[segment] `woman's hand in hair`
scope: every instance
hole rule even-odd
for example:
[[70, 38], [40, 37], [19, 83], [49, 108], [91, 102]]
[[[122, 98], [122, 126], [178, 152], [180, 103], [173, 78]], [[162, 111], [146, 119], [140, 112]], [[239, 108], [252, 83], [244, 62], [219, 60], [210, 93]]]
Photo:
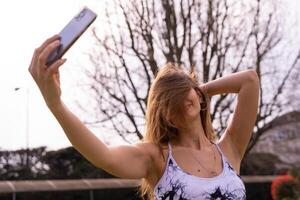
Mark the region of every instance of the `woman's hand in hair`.
[[209, 94], [206, 86], [205, 83], [202, 83], [200, 86], [201, 91], [202, 91], [205, 96], [210, 98], [210, 95]]
[[59, 67], [65, 63], [66, 59], [59, 59], [49, 66], [46, 65], [47, 59], [51, 52], [58, 48], [60, 44], [59, 35], [55, 35], [50, 38], [43, 42], [43, 43], [40, 47], [36, 48], [32, 57], [31, 63], [28, 69], [34, 80], [38, 86], [42, 94], [45, 101], [49, 108], [54, 107], [61, 103], [61, 91], [60, 86]]

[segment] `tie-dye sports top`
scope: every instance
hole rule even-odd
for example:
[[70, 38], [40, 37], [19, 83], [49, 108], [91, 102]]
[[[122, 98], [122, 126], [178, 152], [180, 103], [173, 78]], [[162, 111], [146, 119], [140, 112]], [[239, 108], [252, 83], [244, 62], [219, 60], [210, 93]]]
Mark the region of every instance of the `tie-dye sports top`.
[[159, 180], [154, 189], [154, 196], [155, 200], [246, 200], [245, 186], [241, 178], [237, 173], [232, 167], [222, 152], [218, 144], [214, 144], [218, 147], [217, 148], [221, 155], [223, 166], [222, 172], [218, 175], [214, 177], [204, 178], [193, 175], [185, 171], [178, 166], [175, 160], [172, 155], [172, 148], [170, 143], [168, 143], [169, 149], [166, 168], [162, 176]]

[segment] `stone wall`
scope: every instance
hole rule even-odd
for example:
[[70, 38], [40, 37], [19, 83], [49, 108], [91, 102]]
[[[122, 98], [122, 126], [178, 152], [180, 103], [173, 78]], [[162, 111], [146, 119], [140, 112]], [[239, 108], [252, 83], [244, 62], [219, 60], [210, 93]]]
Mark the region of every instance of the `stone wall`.
[[276, 168], [279, 170], [283, 168], [291, 168], [292, 166], [296, 166], [300, 167], [300, 112], [289, 113], [284, 115], [277, 118], [272, 121], [272, 128], [266, 131], [254, 148], [252, 149], [250, 153], [270, 153], [276, 155], [283, 162], [279, 163], [276, 163]]

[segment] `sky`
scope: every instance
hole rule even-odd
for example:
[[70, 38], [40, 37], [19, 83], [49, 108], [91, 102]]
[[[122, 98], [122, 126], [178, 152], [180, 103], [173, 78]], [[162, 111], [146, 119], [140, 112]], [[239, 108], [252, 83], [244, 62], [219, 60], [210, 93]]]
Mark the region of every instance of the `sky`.
[[[91, 49], [93, 41], [91, 38], [91, 28], [97, 26], [102, 26], [104, 1], [75, 0], [65, 1], [53, 0], [49, 1], [31, 0], [22, 1], [20, 0], [11, 0], [5, 2], [1, 0], [0, 7], [1, 11], [0, 14], [1, 24], [0, 51], [2, 55], [0, 61], [1, 70], [0, 89], [1, 93], [0, 104], [0, 149], [11, 150], [29, 147], [33, 147], [46, 146], [50, 149], [57, 149], [69, 146], [71, 145], [60, 126], [46, 106], [39, 90], [28, 71], [29, 66], [34, 49], [40, 46], [45, 39], [59, 32], [72, 18], [82, 7], [87, 6], [96, 12], [99, 15], [92, 25], [72, 47], [65, 56], [67, 61], [60, 70], [61, 76], [62, 98], [68, 107], [78, 116], [80, 112], [75, 103], [76, 98], [85, 98], [76, 94], [77, 90], [77, 85], [84, 77], [80, 68], [86, 58], [83, 54], [87, 52]], [[102, 130], [97, 129], [92, 131], [100, 138], [104, 140], [110, 140], [109, 135], [104, 134]], [[115, 138], [116, 143], [122, 142]], [[14, 89], [19, 87], [19, 91]]]
[[[41, 0], [10, 0], [10, 1], [0, 1], [0, 22], [1, 26], [0, 45], [0, 65], [1, 69], [0, 88], [1, 93], [0, 104], [0, 149], [7, 150], [13, 150], [27, 147], [27, 136], [29, 136], [28, 144], [30, 148], [42, 146], [46, 146], [50, 149], [57, 149], [69, 146], [71, 145], [60, 126], [46, 106], [40, 92], [29, 74], [28, 69], [33, 51], [47, 38], [59, 32], [72, 17], [84, 6], [88, 6], [98, 14], [98, 17], [92, 26], [97, 27], [103, 27], [103, 15], [104, 1], [98, 0], [70, 0], [66, 1], [56, 0], [47, 1]], [[83, 63], [86, 58], [84, 54], [92, 48], [93, 42], [90, 28], [75, 44], [64, 57], [68, 59], [60, 70], [61, 76], [62, 98], [66, 105], [77, 115], [81, 113], [75, 103], [76, 98], [86, 98], [77, 94], [76, 85], [84, 78], [80, 63]], [[285, 0], [285, 16], [294, 18], [293, 15], [300, 20], [300, 2], [297, 0]], [[111, 136], [108, 131], [90, 127], [97, 136], [104, 141], [109, 141], [113, 140], [114, 145], [124, 143], [121, 139]], [[296, 27], [298, 31], [299, 22]], [[19, 91], [14, 89], [19, 87]], [[98, 32], [102, 30], [98, 28]], [[82, 120], [81, 116], [77, 116]]]

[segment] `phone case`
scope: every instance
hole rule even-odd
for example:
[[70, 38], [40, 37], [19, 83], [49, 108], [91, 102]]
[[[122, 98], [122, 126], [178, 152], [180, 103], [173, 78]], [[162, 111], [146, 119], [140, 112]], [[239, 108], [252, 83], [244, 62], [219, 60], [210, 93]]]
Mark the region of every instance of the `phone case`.
[[64, 55], [68, 49], [72, 46], [79, 37], [83, 34], [96, 18], [98, 16], [92, 10], [86, 7], [84, 7], [77, 15], [73, 17], [71, 21], [65, 26], [59, 34], [60, 35], [61, 45], [50, 54], [46, 62], [47, 66], [49, 66]]

